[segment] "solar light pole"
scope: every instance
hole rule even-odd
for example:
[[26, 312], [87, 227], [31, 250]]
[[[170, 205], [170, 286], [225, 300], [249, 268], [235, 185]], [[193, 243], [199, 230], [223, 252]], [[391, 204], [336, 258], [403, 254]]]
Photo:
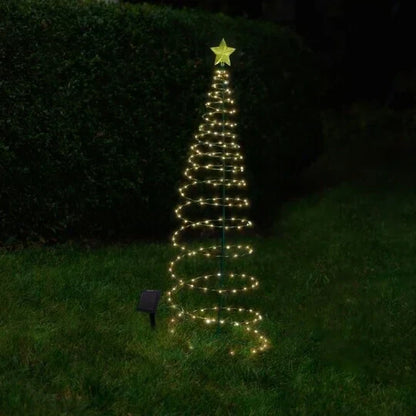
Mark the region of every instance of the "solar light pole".
[[155, 320], [155, 316], [157, 309], [158, 303], [160, 298], [160, 294], [161, 294], [159, 290], [144, 290], [141, 294], [138, 306], [137, 306], [136, 310], [142, 312], [149, 313], [150, 323], [152, 329], [155, 329], [156, 324]]

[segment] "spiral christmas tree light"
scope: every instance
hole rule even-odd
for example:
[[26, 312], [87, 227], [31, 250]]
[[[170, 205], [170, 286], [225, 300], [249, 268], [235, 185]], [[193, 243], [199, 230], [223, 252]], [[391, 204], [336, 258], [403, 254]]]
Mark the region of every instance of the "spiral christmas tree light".
[[[258, 311], [224, 303], [231, 297], [257, 288], [259, 284], [257, 279], [253, 276], [233, 271], [234, 263], [241, 256], [250, 255], [253, 251], [249, 245], [235, 244], [230, 237], [252, 226], [252, 222], [240, 215], [249, 205], [248, 199], [240, 196], [245, 187], [243, 159], [235, 131], [236, 125], [234, 118], [236, 112], [229, 83], [229, 72], [224, 65], [231, 65], [230, 56], [236, 49], [228, 47], [223, 39], [218, 47], [211, 48], [216, 56], [215, 65], [220, 64], [220, 68], [214, 70], [213, 80], [206, 104], [206, 112], [191, 145], [185, 175], [186, 181], [179, 189], [181, 202], [174, 212], [182, 224], [172, 237], [172, 244], [181, 251], [169, 264], [169, 272], [175, 284], [167, 293], [168, 302], [175, 312], [175, 316], [170, 321], [170, 331], [175, 332], [175, 326], [182, 318], [216, 325], [218, 334], [224, 326], [239, 327], [254, 337], [256, 346], [250, 349], [253, 354], [265, 350], [270, 342], [254, 326], [263, 319]], [[197, 291], [208, 296], [212, 302], [207, 306], [190, 308], [179, 300], [180, 293], [188, 290]], [[189, 276], [180, 268], [193, 259], [207, 266], [208, 271]], [[191, 239], [190, 235], [197, 236], [203, 243]], [[232, 348], [230, 354], [235, 355], [236, 349]], [[186, 235], [192, 242], [185, 243]]]

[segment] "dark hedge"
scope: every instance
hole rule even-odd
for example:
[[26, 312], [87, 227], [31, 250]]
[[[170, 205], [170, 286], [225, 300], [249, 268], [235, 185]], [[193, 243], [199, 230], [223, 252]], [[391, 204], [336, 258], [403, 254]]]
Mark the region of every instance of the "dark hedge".
[[317, 156], [321, 136], [317, 103], [320, 85], [313, 57], [294, 34], [275, 25], [195, 11], [183, 11], [147, 5], [117, 5], [91, 1], [61, 0], [24, 0], [16, 2], [0, 0], [0, 241], [73, 238], [80, 236], [165, 236], [175, 222], [172, 213], [177, 201], [177, 186], [181, 180], [189, 143], [200, 120], [213, 70], [213, 55], [209, 47], [218, 44], [222, 37], [238, 50], [232, 55], [232, 83], [239, 111], [240, 134], [247, 162], [250, 193], [253, 203], [252, 218], [265, 225], [283, 190], [306, 164]]

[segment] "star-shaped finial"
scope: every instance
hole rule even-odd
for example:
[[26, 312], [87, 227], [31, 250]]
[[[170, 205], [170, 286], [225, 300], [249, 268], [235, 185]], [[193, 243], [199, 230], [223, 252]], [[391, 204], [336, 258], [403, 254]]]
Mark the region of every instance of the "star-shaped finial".
[[214, 65], [217, 65], [219, 63], [224, 63], [230, 66], [231, 66], [230, 60], [230, 56], [235, 50], [235, 48], [228, 47], [224, 39], [223, 38], [219, 46], [210, 48], [215, 54], [216, 56]]

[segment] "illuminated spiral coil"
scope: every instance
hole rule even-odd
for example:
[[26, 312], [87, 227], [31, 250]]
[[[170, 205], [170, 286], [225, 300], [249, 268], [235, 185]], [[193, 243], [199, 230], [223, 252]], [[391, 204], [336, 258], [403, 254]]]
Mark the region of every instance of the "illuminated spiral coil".
[[[263, 318], [258, 312], [246, 308], [216, 306], [188, 311], [175, 302], [175, 297], [179, 291], [186, 289], [198, 290], [204, 293], [214, 293], [231, 295], [257, 288], [259, 283], [255, 277], [240, 273], [214, 273], [196, 276], [190, 279], [180, 275], [176, 270], [179, 263], [189, 258], [201, 257], [205, 258], [232, 259], [253, 253], [252, 247], [245, 245], [227, 244], [204, 246], [192, 249], [182, 241], [183, 234], [191, 230], [217, 230], [225, 233], [231, 230], [237, 231], [253, 226], [249, 219], [225, 216], [225, 210], [246, 208], [249, 204], [248, 199], [229, 195], [230, 191], [247, 187], [242, 175], [244, 171], [243, 159], [234, 129], [237, 124], [231, 120], [236, 111], [232, 107], [231, 91], [229, 87], [229, 72], [225, 69], [215, 70], [211, 90], [208, 94], [207, 111], [203, 116], [203, 121], [191, 147], [187, 167], [185, 171], [186, 183], [178, 189], [183, 202], [175, 210], [176, 215], [182, 224], [172, 237], [172, 244], [180, 249], [180, 253], [170, 262], [169, 272], [175, 283], [167, 294], [169, 304], [175, 310], [177, 318], [187, 317], [193, 320], [199, 320], [208, 324], [215, 323], [222, 325], [240, 326], [255, 336], [259, 347], [250, 349], [252, 353], [265, 350], [270, 342], [253, 326]], [[190, 209], [204, 206], [221, 209], [223, 214], [216, 218], [210, 218], [202, 220], [196, 220], [189, 217], [186, 212]], [[239, 286], [230, 288], [209, 286], [209, 282], [216, 281], [225, 278], [230, 282], [241, 281]], [[209, 197], [198, 195], [197, 191], [202, 186], [217, 192], [222, 190], [222, 194]], [[241, 315], [239, 319], [220, 318], [219, 310]], [[177, 319], [173, 318], [170, 323], [174, 325]], [[230, 354], [234, 355], [235, 351], [231, 349]]]

